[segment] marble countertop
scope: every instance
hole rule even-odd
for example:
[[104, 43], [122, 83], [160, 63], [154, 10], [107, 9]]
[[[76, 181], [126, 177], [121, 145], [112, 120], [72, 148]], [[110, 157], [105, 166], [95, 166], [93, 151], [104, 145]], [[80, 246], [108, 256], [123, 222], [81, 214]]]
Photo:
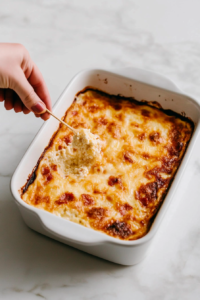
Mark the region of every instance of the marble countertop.
[[[172, 203], [153, 242], [147, 257], [143, 262], [135, 266], [126, 267], [114, 264], [81, 252], [43, 236], [29, 229], [24, 223], [14, 202], [9, 188], [10, 178], [25, 151], [43, 122], [32, 115], [26, 116], [5, 111], [1, 103], [0, 108], [0, 285], [0, 300], [68, 299], [73, 300], [133, 300], [158, 300], [199, 299], [200, 289], [200, 137], [197, 142], [191, 158]], [[19, 42], [25, 45], [34, 60], [41, 70], [47, 83], [54, 104], [65, 86], [78, 71], [85, 68], [102, 68], [107, 69], [134, 66], [158, 72], [170, 78], [186, 93], [191, 94], [200, 101], [200, 27], [199, 18], [200, 4], [199, 0], [170, 0], [166, 1], [152, 0], [101, 0], [97, 1], [87, 0], [33, 0], [0, 0], [0, 42]]]

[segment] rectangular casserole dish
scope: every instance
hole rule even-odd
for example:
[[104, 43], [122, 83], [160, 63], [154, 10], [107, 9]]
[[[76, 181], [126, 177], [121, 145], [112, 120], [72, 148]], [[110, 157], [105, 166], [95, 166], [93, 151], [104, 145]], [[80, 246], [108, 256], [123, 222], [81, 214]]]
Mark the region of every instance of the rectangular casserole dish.
[[110, 94], [119, 94], [128, 97], [133, 97], [137, 100], [156, 101], [165, 109], [170, 109], [180, 114], [183, 114], [192, 119], [195, 125], [194, 132], [184, 157], [167, 195], [147, 235], [138, 240], [130, 241], [119, 240], [83, 226], [66, 220], [27, 204], [20, 198], [19, 190], [24, 184], [37, 162], [37, 161], [53, 134], [57, 129], [59, 124], [56, 120], [52, 118], [42, 126], [14, 173], [11, 182], [11, 190], [25, 222], [29, 227], [43, 234], [69, 245], [89, 253], [120, 264], [127, 265], [132, 265], [138, 263], [143, 259], [165, 213], [169, 204], [172, 200], [173, 195], [180, 179], [190, 155], [199, 131], [199, 123], [200, 109], [199, 105], [194, 99], [182, 94], [180, 90], [169, 80], [155, 73], [134, 68], [117, 70], [113, 73], [102, 70], [87, 70], [81, 72], [73, 78], [60, 97], [54, 108], [54, 112], [58, 117], [62, 117], [64, 113], [71, 104], [77, 92], [89, 86], [102, 90]]

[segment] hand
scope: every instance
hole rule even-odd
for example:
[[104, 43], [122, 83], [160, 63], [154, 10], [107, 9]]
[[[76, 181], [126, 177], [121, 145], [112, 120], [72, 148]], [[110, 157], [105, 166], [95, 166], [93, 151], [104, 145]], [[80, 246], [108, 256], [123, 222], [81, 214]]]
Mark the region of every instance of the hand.
[[32, 60], [28, 52], [23, 45], [18, 44], [0, 43], [0, 102], [6, 101], [4, 103], [6, 110], [10, 110], [14, 108], [16, 113], [23, 111], [24, 114], [28, 114], [30, 111], [34, 112], [37, 117], [41, 117], [43, 120], [47, 120], [50, 116], [46, 111], [45, 113], [47, 107], [51, 111], [51, 101], [49, 93], [41, 73], [38, 68]]

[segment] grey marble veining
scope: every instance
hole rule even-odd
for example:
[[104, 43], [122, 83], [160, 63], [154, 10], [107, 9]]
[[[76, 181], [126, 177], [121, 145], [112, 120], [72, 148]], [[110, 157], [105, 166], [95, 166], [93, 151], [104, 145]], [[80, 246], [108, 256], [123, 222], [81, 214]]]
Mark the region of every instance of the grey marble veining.
[[[10, 178], [25, 151], [43, 122], [32, 115], [25, 116], [10, 111], [6, 112], [0, 103], [0, 284], [0, 300], [64, 299], [81, 300], [107, 300], [118, 299], [157, 300], [200, 299], [200, 203], [199, 199], [200, 165], [200, 139], [198, 140], [187, 168], [172, 203], [145, 259], [141, 264], [130, 267], [119, 266], [91, 256], [40, 235], [26, 227], [12, 198], [9, 187]], [[28, 0], [0, 0], [0, 42], [19, 42], [24, 44], [41, 70], [47, 83], [53, 104], [70, 79], [80, 70], [86, 68], [102, 68], [109, 69], [133, 66], [156, 71], [171, 78], [186, 93], [192, 94], [200, 100], [200, 26], [199, 19], [200, 1], [171, 0], [166, 1], [150, 0], [102, 0], [98, 1], [86, 0], [67, 1], [63, 0]]]

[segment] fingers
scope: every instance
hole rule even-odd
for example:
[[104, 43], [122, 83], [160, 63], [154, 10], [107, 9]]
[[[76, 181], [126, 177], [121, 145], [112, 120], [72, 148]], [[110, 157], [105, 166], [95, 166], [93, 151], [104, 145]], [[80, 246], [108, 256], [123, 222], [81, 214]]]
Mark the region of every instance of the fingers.
[[[51, 110], [52, 110], [51, 101], [49, 93], [46, 85], [42, 75], [37, 66], [34, 63], [32, 71], [29, 77], [28, 76], [28, 80], [33, 87], [36, 93], [39, 97], [45, 104], [48, 109]], [[50, 115], [46, 112], [41, 115], [41, 118], [46, 121], [48, 118], [49, 120]]]
[[16, 97], [14, 104], [14, 109], [16, 113], [18, 113], [22, 111], [23, 111], [23, 104], [20, 99]]
[[[29, 114], [31, 111], [24, 105], [19, 97], [13, 90], [7, 89], [0, 89], [0, 102], [1, 102], [5, 101], [4, 105], [6, 109], [6, 110], [10, 110], [14, 108], [15, 112], [18, 113], [23, 111], [24, 114]], [[40, 117], [44, 120], [46, 120], [49, 118], [49, 114], [47, 113], [45, 113], [41, 115], [39, 114], [35, 114], [36, 117]]]
[[23, 103], [23, 109], [22, 109], [24, 114], [29, 114], [30, 112], [30, 111]]
[[50, 110], [52, 109], [50, 96], [46, 85], [42, 75], [40, 71], [36, 65], [34, 64], [33, 63], [33, 68], [31, 73], [29, 77], [28, 76], [28, 80], [31, 85], [34, 89], [35, 92], [39, 97], [45, 104], [48, 109]]
[[18, 71], [18, 76], [19, 77], [15, 78], [14, 77], [13, 88], [20, 98], [25, 106], [30, 110], [37, 114], [41, 114], [45, 112], [46, 108], [46, 106], [43, 101], [41, 101], [37, 94], [35, 92], [33, 88], [29, 82], [27, 80], [22, 70], [20, 68]]
[[5, 101], [4, 105], [6, 109], [6, 110], [10, 110], [14, 108], [15, 112], [18, 113], [23, 111], [24, 114], [26, 114], [30, 113], [30, 110], [24, 105], [19, 97], [13, 90], [9, 89], [0, 89], [0, 102], [1, 102]]
[[45, 121], [49, 119], [50, 118], [50, 114], [46, 112], [43, 114], [39, 116]]
[[7, 89], [3, 92], [5, 93], [4, 97], [5, 99], [4, 106], [6, 110], [10, 110], [12, 109], [14, 105], [14, 102], [13, 95], [14, 97], [13, 90], [9, 89]]
[[14, 109], [16, 113], [21, 112], [23, 112], [25, 114], [29, 114], [30, 112], [30, 111], [22, 102], [18, 95], [14, 92], [14, 102], [13, 106], [14, 104]]
[[35, 117], [38, 118], [42, 116], [43, 115], [35, 114]]
[[3, 102], [4, 100], [4, 89], [1, 89], [0, 87], [0, 102]]

